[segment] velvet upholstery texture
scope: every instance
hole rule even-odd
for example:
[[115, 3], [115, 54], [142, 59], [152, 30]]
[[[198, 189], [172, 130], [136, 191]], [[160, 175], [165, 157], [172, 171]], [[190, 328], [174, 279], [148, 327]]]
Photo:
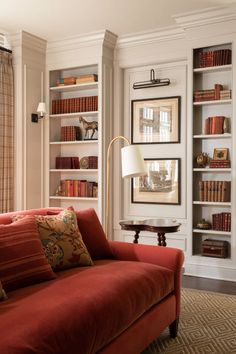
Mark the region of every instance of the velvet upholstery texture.
[[3, 286], [6, 291], [29, 285], [46, 280], [54, 279], [55, 276], [45, 256], [39, 236], [36, 223], [34, 216], [26, 216], [25, 218], [9, 225], [0, 225], [0, 276]]
[[172, 271], [149, 263], [110, 260], [95, 261], [95, 267], [74, 268], [59, 273], [55, 281], [22, 289], [11, 293], [8, 301], [1, 303], [0, 310], [1, 321], [5, 324], [1, 329], [0, 352], [6, 354], [52, 353], [63, 354], [67, 353], [74, 354], [88, 354], [95, 353], [105, 346], [126, 329], [148, 310], [173, 291], [174, 285], [174, 275]]

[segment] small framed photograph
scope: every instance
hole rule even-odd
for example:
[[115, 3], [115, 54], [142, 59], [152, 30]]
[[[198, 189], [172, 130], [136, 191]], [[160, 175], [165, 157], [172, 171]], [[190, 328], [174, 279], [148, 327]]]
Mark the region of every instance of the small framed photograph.
[[175, 97], [159, 98], [152, 99], [136, 100], [131, 100], [131, 139], [133, 144], [146, 144], [169, 143], [180, 143], [180, 107], [181, 99], [180, 95]]
[[147, 175], [140, 177], [136, 177], [132, 179], [131, 186], [131, 195], [132, 203], [164, 204], [174, 204], [179, 205], [181, 201], [180, 189], [181, 181], [181, 169], [180, 165], [181, 161], [179, 158], [175, 158], [159, 159], [144, 159], [145, 165], [146, 165]]
[[216, 160], [228, 160], [228, 148], [215, 148], [214, 150], [213, 159]]

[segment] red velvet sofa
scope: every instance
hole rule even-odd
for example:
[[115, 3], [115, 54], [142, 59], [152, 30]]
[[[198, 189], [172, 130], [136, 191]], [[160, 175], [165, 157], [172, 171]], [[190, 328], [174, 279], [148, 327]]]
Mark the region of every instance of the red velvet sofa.
[[[165, 247], [141, 245], [119, 242], [108, 242], [96, 214], [93, 209], [85, 209], [77, 212], [78, 224], [85, 244], [94, 262], [94, 266], [86, 267], [79, 267], [57, 272], [56, 279], [36, 284], [9, 292], [7, 301], [0, 302], [1, 333], [0, 340], [0, 354], [90, 354], [94, 353], [105, 354], [137, 354], [143, 351], [165, 328], [169, 326], [171, 337], [175, 337], [177, 333], [177, 327], [180, 310], [180, 294], [183, 254], [181, 250]], [[16, 214], [37, 214], [46, 215], [59, 212], [60, 208], [48, 208], [23, 211]], [[11, 216], [17, 213], [0, 214], [0, 224], [7, 224], [11, 222]]]

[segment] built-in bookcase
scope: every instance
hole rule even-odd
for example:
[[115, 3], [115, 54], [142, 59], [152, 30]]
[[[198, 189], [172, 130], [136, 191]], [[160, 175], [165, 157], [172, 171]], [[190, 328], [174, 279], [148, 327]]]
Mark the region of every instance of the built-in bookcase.
[[[213, 159], [214, 149], [227, 149], [228, 153], [228, 158], [231, 162], [235, 157], [232, 148], [232, 90], [232, 77], [231, 44], [224, 44], [215, 46], [193, 49], [193, 98], [192, 102], [193, 108], [192, 136], [193, 152], [192, 172], [193, 176], [192, 207], [192, 256], [201, 256], [202, 243], [205, 239], [220, 240], [228, 241], [228, 258], [231, 259], [231, 237], [232, 233], [229, 223], [230, 223], [229, 216], [231, 212], [232, 198], [230, 197], [226, 202], [220, 197], [218, 188], [221, 182], [226, 181], [231, 182], [232, 178], [231, 165], [226, 167], [222, 166], [211, 168], [210, 160]], [[209, 160], [207, 166], [199, 166], [196, 161], [196, 156], [202, 152], [208, 155]], [[213, 214], [221, 214], [220, 218], [224, 218], [222, 230], [213, 230], [213, 228], [219, 228], [215, 223], [215, 216], [213, 225]], [[197, 229], [197, 225], [202, 218], [211, 224], [211, 228], [208, 230]], [[211, 190], [207, 198], [200, 194], [200, 186], [208, 187], [208, 183]], [[216, 118], [206, 121], [206, 119], [213, 117], [226, 117], [224, 118]], [[215, 97], [213, 97], [213, 90], [215, 90]], [[211, 126], [207, 125], [209, 122], [211, 122]]]
[[[49, 206], [54, 206], [66, 207], [72, 204], [75, 209], [93, 207], [99, 214], [99, 201], [101, 190], [101, 186], [99, 172], [101, 161], [100, 151], [101, 137], [99, 130], [100, 126], [99, 87], [98, 65], [92, 65], [85, 67], [68, 68], [59, 70], [53, 70], [49, 72], [49, 102], [50, 106], [49, 127]], [[56, 165], [56, 157], [75, 157], [79, 159], [80, 164], [80, 168], [74, 168], [74, 166], [68, 166], [61, 168]], [[88, 122], [96, 122], [98, 128], [91, 137], [93, 131], [89, 129], [86, 136], [86, 126], [81, 122], [81, 117]], [[95, 75], [96, 79], [87, 81], [80, 83], [75, 83], [77, 78], [86, 75]], [[88, 166], [86, 162], [88, 156], [97, 157], [97, 166]], [[63, 78], [75, 78], [73, 83], [67, 83], [63, 85]], [[85, 180], [91, 191], [84, 192]], [[68, 127], [66, 136], [62, 134], [62, 127]], [[70, 133], [75, 128], [77, 133], [71, 136]], [[58, 85], [61, 80], [62, 84]]]

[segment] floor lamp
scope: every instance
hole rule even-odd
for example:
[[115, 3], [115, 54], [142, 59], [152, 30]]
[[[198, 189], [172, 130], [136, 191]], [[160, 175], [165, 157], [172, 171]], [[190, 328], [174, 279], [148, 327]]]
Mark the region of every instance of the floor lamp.
[[122, 136], [117, 136], [110, 141], [107, 151], [107, 165], [106, 188], [106, 206], [105, 211], [106, 209], [105, 216], [105, 233], [107, 237], [109, 225], [109, 221], [110, 199], [110, 158], [111, 148], [114, 142], [118, 140], [123, 140], [127, 145], [122, 148], [121, 151], [122, 178], [129, 178], [141, 176], [147, 173], [145, 169], [144, 161], [141, 155], [139, 147], [136, 145], [131, 145], [130, 141], [126, 137]]

